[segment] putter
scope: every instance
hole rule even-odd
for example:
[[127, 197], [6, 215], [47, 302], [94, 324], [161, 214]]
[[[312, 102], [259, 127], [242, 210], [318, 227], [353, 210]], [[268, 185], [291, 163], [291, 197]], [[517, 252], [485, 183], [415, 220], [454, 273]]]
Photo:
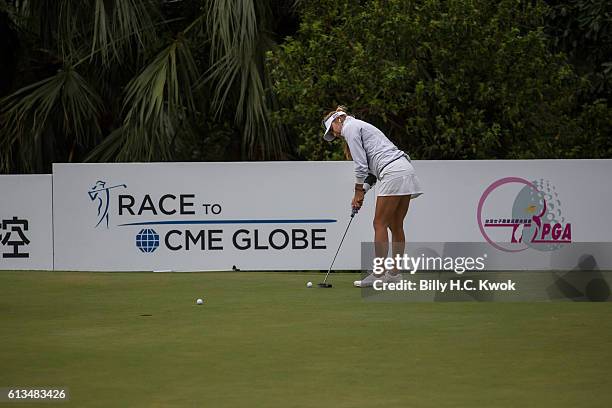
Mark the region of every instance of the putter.
[[323, 282], [322, 283], [318, 283], [318, 287], [321, 288], [331, 288], [332, 284], [326, 282], [328, 277], [330, 273], [336, 258], [339, 252], [346, 235], [354, 217], [357, 213], [358, 209], [353, 208], [351, 214], [349, 222], [347, 226], [336, 253], [328, 270]]

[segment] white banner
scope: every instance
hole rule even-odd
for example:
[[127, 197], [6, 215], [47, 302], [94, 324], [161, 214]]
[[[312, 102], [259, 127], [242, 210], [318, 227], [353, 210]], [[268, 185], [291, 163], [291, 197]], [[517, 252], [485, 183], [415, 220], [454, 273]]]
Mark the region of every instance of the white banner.
[[[54, 165], [55, 247], [55, 269], [115, 271], [150, 270], [193, 271], [202, 270], [230, 270], [234, 267], [244, 270], [280, 270], [327, 269], [350, 218], [350, 204], [353, 194], [353, 165], [346, 162], [269, 162], [261, 163], [63, 164]], [[359, 268], [360, 242], [373, 238], [372, 223], [375, 197], [370, 193], [362, 210], [355, 218], [335, 264], [334, 269]]]
[[[353, 164], [349, 162], [253, 162], [245, 163], [64, 164], [54, 165], [55, 269], [116, 271], [129, 270], [229, 270], [235, 267], [244, 270], [326, 270], [349, 220], [350, 202], [353, 192]], [[439, 243], [454, 242], [482, 242], [490, 245], [489, 255], [498, 259], [525, 258], [524, 269], [568, 268], [576, 264], [585, 247], [572, 251], [572, 243], [612, 242], [612, 219], [607, 212], [612, 198], [612, 160], [532, 160], [496, 161], [413, 161], [426, 193], [411, 203], [405, 226], [407, 241]], [[369, 192], [363, 210], [355, 217], [333, 269], [359, 269], [361, 265], [360, 243], [373, 240], [374, 193]]]
[[52, 205], [51, 200], [52, 179], [51, 175], [0, 175], [0, 270], [49, 270], [53, 269]]
[[478, 245], [461, 246], [452, 243], [483, 242], [487, 244], [486, 257], [487, 270], [529, 270], [612, 269], [612, 254], [608, 249], [612, 240], [612, 217], [608, 214], [612, 197], [612, 160], [487, 160], [483, 161], [422, 161], [417, 164], [419, 175], [427, 191], [418, 209], [409, 211], [406, 223], [407, 240], [416, 244], [407, 250], [416, 250], [417, 243], [442, 243], [440, 254], [457, 257], [469, 255], [468, 247], [472, 252]]
[[[609, 213], [612, 200], [612, 160], [483, 160], [479, 161], [418, 161], [415, 165], [426, 192], [417, 210], [408, 212], [406, 227], [408, 240], [415, 242], [508, 242], [498, 250], [518, 250], [528, 247], [538, 247], [545, 250], [547, 240], [550, 247], [570, 241], [575, 242], [612, 242], [612, 218]], [[512, 243], [512, 232], [517, 241], [524, 229], [525, 237], [522, 243]], [[539, 218], [540, 226], [533, 222], [533, 217]], [[532, 237], [538, 228], [538, 237]]]

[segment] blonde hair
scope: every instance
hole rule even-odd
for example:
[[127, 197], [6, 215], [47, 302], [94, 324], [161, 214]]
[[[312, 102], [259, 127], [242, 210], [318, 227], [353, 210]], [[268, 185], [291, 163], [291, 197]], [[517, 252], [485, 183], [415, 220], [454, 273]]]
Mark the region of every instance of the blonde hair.
[[[324, 117], [323, 121], [327, 120], [332, 115], [337, 112], [343, 112], [347, 114], [348, 115], [350, 115], [346, 106], [342, 105], [338, 105], [336, 109], [327, 113]], [[343, 149], [346, 159], [352, 161], [352, 157], [347, 143], [346, 140], [343, 140]]]

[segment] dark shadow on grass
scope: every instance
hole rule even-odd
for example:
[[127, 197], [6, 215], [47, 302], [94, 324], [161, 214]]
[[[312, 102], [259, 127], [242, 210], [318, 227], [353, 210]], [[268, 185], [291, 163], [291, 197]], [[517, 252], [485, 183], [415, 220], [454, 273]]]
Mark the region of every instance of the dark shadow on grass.
[[574, 301], [595, 301], [599, 302], [606, 301], [610, 298], [610, 288], [598, 266], [596, 259], [592, 255], [584, 254], [579, 258], [578, 265], [573, 269], [558, 277], [552, 285], [547, 288], [547, 292], [551, 300], [554, 299], [568, 299]]

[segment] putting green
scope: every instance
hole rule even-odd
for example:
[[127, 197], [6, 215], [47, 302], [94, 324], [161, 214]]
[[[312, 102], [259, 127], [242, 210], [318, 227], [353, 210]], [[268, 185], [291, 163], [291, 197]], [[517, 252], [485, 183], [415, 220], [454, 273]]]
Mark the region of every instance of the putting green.
[[[112, 273], [0, 272], [0, 387], [69, 387], [72, 401], [57, 406], [94, 407], [492, 407], [607, 407], [612, 399], [612, 381], [608, 372], [612, 358], [612, 303], [387, 303], [362, 301], [359, 290], [351, 287], [355, 274], [332, 274], [333, 289], [305, 288], [305, 282], [322, 280], [319, 273]], [[203, 307], [195, 304], [197, 296], [206, 299]], [[19, 402], [18, 407], [33, 406]]]

